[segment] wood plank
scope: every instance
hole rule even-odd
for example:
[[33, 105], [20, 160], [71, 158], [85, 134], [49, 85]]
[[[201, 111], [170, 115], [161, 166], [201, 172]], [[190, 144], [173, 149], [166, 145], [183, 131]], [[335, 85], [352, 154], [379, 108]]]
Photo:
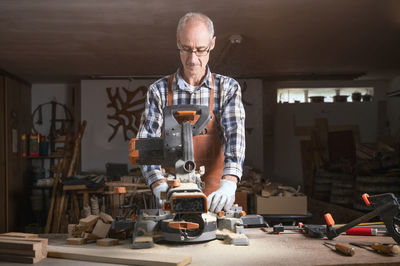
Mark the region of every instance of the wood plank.
[[71, 245], [81, 245], [86, 244], [86, 241], [88, 241], [84, 238], [67, 238], [66, 240], [66, 244]]
[[47, 246], [48, 244], [48, 239], [46, 238], [27, 238], [11, 237], [6, 237], [0, 236], [0, 240], [6, 240], [4, 241], [11, 240], [18, 241], [35, 242], [40, 242], [44, 245]]
[[56, 200], [57, 188], [58, 184], [60, 180], [60, 176], [62, 171], [62, 166], [64, 165], [65, 159], [58, 161], [58, 163], [56, 172], [56, 176], [53, 183], [52, 194], [49, 209], [44, 232], [47, 234], [51, 231], [50, 230], [53, 218], [54, 209]]
[[16, 255], [28, 257], [42, 257], [42, 251], [40, 250], [27, 250], [13, 249], [9, 249], [1, 248], [0, 250], [0, 254]]
[[31, 250], [42, 250], [42, 243], [40, 242], [23, 241], [15, 240], [6, 240], [0, 239], [0, 248], [3, 249], [12, 249]]
[[158, 252], [150, 253], [143, 253], [142, 251], [128, 250], [104, 249], [78, 248], [54, 246], [50, 245], [48, 248], [48, 257], [79, 260], [95, 262], [108, 263], [131, 265], [148, 265], [169, 266], [175, 265], [179, 266], [188, 265], [192, 260], [191, 256], [179, 254], [161, 254]]
[[60, 202], [58, 208], [56, 213], [55, 211], [55, 215], [57, 215], [57, 217], [54, 222], [55, 224], [54, 228], [53, 233], [59, 233], [60, 231], [61, 224], [61, 220], [62, 220], [65, 206], [66, 202], [66, 192], [63, 191], [60, 198]]
[[27, 238], [9, 237], [1, 237], [0, 235], [0, 240], [6, 240], [4, 241], [11, 240], [18, 241], [35, 242], [40, 242], [42, 246], [42, 256], [46, 257], [47, 255], [47, 251], [48, 239], [46, 238], [31, 238], [33, 239]]
[[74, 145], [72, 158], [71, 160], [67, 174], [67, 178], [72, 176], [74, 174], [76, 166], [78, 155], [79, 157], [79, 152], [82, 138], [86, 128], [87, 122], [86, 120], [83, 120], [80, 127], [76, 138], [75, 139]]
[[118, 239], [108, 238], [104, 238], [102, 239], [98, 239], [96, 242], [97, 245], [100, 246], [114, 246], [119, 244], [119, 240]]
[[38, 238], [38, 234], [34, 234], [18, 232], [10, 232], [6, 233], [0, 234], [0, 237], [9, 237], [26, 238]]
[[16, 262], [21, 263], [35, 264], [35, 263], [39, 262], [45, 258], [41, 257], [35, 257], [21, 256], [2, 254], [0, 254], [0, 261]]

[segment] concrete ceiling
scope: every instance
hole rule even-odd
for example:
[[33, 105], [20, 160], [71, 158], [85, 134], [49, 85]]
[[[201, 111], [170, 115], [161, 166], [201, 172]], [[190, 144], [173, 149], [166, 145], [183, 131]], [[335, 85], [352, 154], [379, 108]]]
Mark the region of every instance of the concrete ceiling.
[[[389, 78], [400, 74], [400, 0], [216, 0], [212, 1], [200, 0], [136, 0], [73, 0], [65, 1], [43, 0], [1, 0], [0, 5], [0, 68], [33, 83], [69, 83], [93, 76], [161, 76], [175, 71], [179, 62], [175, 38], [176, 25], [180, 17], [188, 11], [200, 11], [210, 16], [214, 22], [217, 39], [216, 49], [212, 52], [210, 64], [215, 72], [241, 77], [282, 77], [314, 75], [316, 77], [326, 75], [367, 73], [363, 78]], [[234, 34], [240, 34], [243, 39], [241, 44], [230, 44], [229, 37]]]

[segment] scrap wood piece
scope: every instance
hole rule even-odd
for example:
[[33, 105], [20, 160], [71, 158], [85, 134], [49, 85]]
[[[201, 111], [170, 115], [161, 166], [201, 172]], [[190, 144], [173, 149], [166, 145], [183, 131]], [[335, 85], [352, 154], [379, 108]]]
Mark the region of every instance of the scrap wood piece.
[[119, 239], [109, 238], [104, 238], [102, 239], [98, 239], [96, 242], [97, 245], [100, 246], [114, 246], [119, 244]]
[[76, 238], [72, 237], [74, 238], [67, 238], [66, 240], [66, 244], [71, 245], [81, 245], [86, 244], [87, 240], [86, 238]]
[[98, 237], [99, 238], [105, 238], [108, 234], [109, 231], [111, 227], [111, 224], [104, 223], [101, 219], [98, 219], [98, 220], [92, 232], [92, 234]]
[[95, 215], [89, 215], [88, 217], [80, 219], [79, 221], [79, 225], [86, 226], [87, 226], [88, 229], [86, 230], [89, 232], [91, 232], [99, 219], [99, 216]]
[[38, 234], [25, 233], [19, 232], [7, 232], [9, 233], [4, 233], [0, 234], [0, 237], [10, 237], [27, 238], [38, 238]]
[[48, 257], [68, 259], [88, 261], [94, 262], [107, 263], [131, 265], [152, 265], [167, 266], [171, 265], [181, 266], [190, 264], [192, 260], [191, 256], [178, 254], [161, 254], [158, 252], [150, 253], [142, 253], [141, 251], [131, 250], [101, 249], [79, 248], [56, 246], [50, 245], [48, 248]]

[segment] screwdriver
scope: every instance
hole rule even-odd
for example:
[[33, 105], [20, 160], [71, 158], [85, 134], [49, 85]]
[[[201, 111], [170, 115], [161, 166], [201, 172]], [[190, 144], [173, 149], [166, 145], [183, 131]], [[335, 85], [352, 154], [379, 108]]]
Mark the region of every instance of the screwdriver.
[[400, 252], [400, 248], [398, 245], [392, 244], [373, 243], [373, 244], [353, 243], [349, 243], [352, 245], [354, 245], [368, 250], [373, 251], [373, 250], [379, 253], [390, 255], [395, 255], [399, 253]]
[[335, 250], [345, 255], [349, 256], [353, 256], [355, 253], [355, 252], [354, 248], [348, 245], [342, 243], [332, 244], [334, 243], [325, 242], [324, 245], [329, 246], [327, 245], [334, 246], [335, 248]]

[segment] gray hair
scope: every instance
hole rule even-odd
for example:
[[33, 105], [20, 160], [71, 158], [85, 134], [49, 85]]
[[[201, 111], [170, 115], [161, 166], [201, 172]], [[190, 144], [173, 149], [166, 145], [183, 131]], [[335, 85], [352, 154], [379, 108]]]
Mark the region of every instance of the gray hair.
[[179, 20], [177, 28], [177, 35], [178, 37], [179, 33], [183, 27], [188, 21], [196, 19], [202, 20], [205, 24], [207, 26], [210, 38], [210, 42], [211, 42], [213, 37], [214, 37], [214, 28], [212, 20], [207, 16], [201, 13], [190, 12], [186, 14]]

